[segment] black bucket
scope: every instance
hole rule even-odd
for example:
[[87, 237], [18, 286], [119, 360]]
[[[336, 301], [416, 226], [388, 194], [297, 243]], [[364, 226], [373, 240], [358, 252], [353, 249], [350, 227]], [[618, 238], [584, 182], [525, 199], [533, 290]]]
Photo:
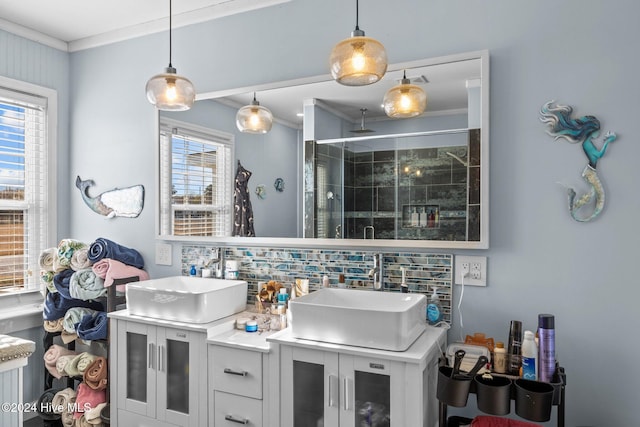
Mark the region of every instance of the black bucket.
[[456, 376], [456, 378], [451, 378], [452, 367], [443, 366], [439, 368], [437, 388], [437, 397], [439, 401], [448, 405], [456, 407], [462, 407], [466, 406], [472, 378], [464, 376]]
[[506, 415], [510, 413], [511, 399], [511, 388], [512, 382], [509, 378], [500, 376], [486, 377], [482, 375], [476, 375], [475, 380], [476, 385], [477, 403], [478, 409], [485, 413], [493, 415]]
[[554, 387], [549, 383], [520, 379], [515, 380], [516, 394], [516, 398], [515, 411], [519, 416], [532, 421], [541, 422], [549, 421], [551, 414], [551, 409], [553, 401]]

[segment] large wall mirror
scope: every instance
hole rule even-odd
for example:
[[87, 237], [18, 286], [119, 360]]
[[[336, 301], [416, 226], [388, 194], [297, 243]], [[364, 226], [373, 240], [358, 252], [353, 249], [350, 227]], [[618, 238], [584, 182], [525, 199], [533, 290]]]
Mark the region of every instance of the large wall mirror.
[[[199, 236], [179, 236], [175, 230], [159, 227], [159, 237], [166, 240], [206, 241], [224, 244], [253, 245], [422, 248], [488, 249], [489, 199], [489, 56], [487, 51], [477, 51], [390, 65], [381, 82], [361, 87], [347, 87], [334, 82], [328, 75], [199, 94], [195, 106], [187, 112], [160, 112], [160, 122], [190, 125], [197, 129], [210, 130], [235, 143], [225, 171], [235, 176], [237, 164], [251, 172], [248, 185], [254, 220], [255, 237], [232, 236], [229, 231], [205, 231]], [[385, 114], [382, 104], [385, 93], [400, 82], [405, 72], [407, 78], [426, 91], [428, 99], [426, 111], [415, 118], [391, 119]], [[239, 108], [252, 102], [254, 94], [260, 104], [273, 113], [275, 123], [267, 134], [244, 134], [236, 128], [235, 115]], [[201, 196], [181, 194], [176, 185], [165, 179], [160, 188], [159, 200], [194, 200], [198, 203], [211, 203], [210, 189], [200, 187]], [[231, 199], [233, 191], [227, 188], [221, 195]]]

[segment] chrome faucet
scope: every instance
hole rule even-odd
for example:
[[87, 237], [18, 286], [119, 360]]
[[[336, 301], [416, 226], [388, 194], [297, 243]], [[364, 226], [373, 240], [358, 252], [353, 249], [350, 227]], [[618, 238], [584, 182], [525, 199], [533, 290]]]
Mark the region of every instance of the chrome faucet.
[[369, 272], [369, 278], [373, 280], [373, 290], [383, 290], [383, 279], [384, 275], [383, 266], [383, 255], [380, 253], [374, 254], [373, 259], [373, 268]]

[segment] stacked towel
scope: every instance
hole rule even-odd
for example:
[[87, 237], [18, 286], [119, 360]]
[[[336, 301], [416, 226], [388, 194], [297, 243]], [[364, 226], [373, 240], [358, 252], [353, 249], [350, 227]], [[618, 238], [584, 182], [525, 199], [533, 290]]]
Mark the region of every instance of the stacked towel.
[[528, 422], [492, 416], [476, 416], [473, 420], [470, 427], [542, 427], [538, 424], [535, 424]]
[[60, 377], [66, 376], [70, 376], [69, 375], [66, 370], [66, 366], [73, 361], [73, 360], [78, 355], [75, 354], [71, 355], [64, 355], [59, 357], [56, 362], [56, 369]]
[[38, 400], [36, 409], [39, 415], [43, 420], [50, 421], [56, 420], [60, 418], [59, 414], [54, 413], [52, 403], [54, 396], [61, 390], [52, 388], [44, 391]]
[[91, 268], [81, 269], [71, 275], [69, 283], [69, 291], [71, 298], [83, 300], [91, 300], [96, 299], [105, 295], [107, 290], [104, 286], [104, 279], [97, 276]]
[[[92, 268], [96, 275], [104, 279], [104, 286], [106, 287], [111, 286], [116, 279], [126, 279], [133, 278], [129, 281], [139, 281], [148, 280], [149, 276], [147, 272], [138, 268], [124, 263], [114, 259], [105, 258], [96, 262]], [[126, 287], [124, 285], [116, 287], [118, 291], [124, 292]]]
[[55, 272], [54, 261], [57, 255], [57, 248], [50, 248], [45, 250], [40, 254], [39, 261], [39, 265], [41, 270], [40, 275], [41, 282], [46, 288], [50, 292], [57, 292], [53, 284], [53, 279]]
[[106, 407], [107, 403], [105, 402], [97, 405], [96, 407], [92, 408], [84, 413], [83, 416], [86, 420], [87, 423], [91, 426], [103, 426], [101, 415], [102, 410]]
[[41, 277], [40, 275], [41, 283], [44, 285], [48, 292], [52, 293], [57, 292], [57, 290], [54, 285], [53, 281], [55, 274], [55, 272], [51, 271], [41, 271]]
[[84, 247], [78, 249], [74, 251], [70, 260], [70, 268], [75, 271], [79, 271], [85, 269], [90, 268], [92, 264], [92, 261], [88, 259], [88, 247]]
[[45, 353], [43, 357], [46, 369], [56, 378], [62, 378], [56, 367], [57, 360], [62, 356], [77, 355], [77, 353], [73, 351], [59, 345], [53, 344]]
[[116, 260], [128, 265], [141, 269], [144, 267], [144, 260], [140, 253], [134, 249], [128, 248], [120, 245], [114, 242], [104, 238], [99, 238], [89, 246], [88, 259], [95, 263], [103, 259], [108, 258]]
[[58, 245], [57, 250], [57, 255], [54, 259], [54, 271], [60, 271], [71, 267], [71, 260], [74, 252], [87, 246], [85, 243], [72, 239], [62, 239]]
[[82, 352], [74, 357], [65, 367], [65, 370], [68, 375], [74, 377], [82, 377], [85, 371], [90, 364], [98, 357], [88, 352]]
[[53, 279], [53, 283], [56, 289], [63, 297], [68, 299], [72, 299], [69, 289], [70, 281], [71, 278], [74, 273], [74, 271], [70, 269], [64, 269], [56, 274]]
[[85, 383], [91, 388], [95, 390], [104, 390], [106, 387], [108, 379], [108, 366], [106, 358], [102, 357], [96, 357], [96, 359], [85, 369], [83, 378]]
[[106, 390], [95, 390], [89, 387], [83, 382], [78, 385], [76, 403], [77, 403], [74, 418], [79, 419], [85, 411], [95, 408], [102, 403], [106, 402]]
[[108, 321], [106, 312], [97, 312], [93, 315], [87, 315], [83, 316], [79, 324], [77, 325], [76, 330], [77, 335], [82, 339], [88, 341], [107, 339], [108, 331]]
[[95, 316], [98, 312], [89, 308], [83, 307], [73, 307], [69, 308], [65, 314], [63, 321], [63, 327], [64, 331], [71, 333], [77, 333], [77, 326], [85, 315]]
[[44, 327], [45, 331], [50, 332], [61, 332], [63, 329], [63, 318], [58, 318], [60, 319], [50, 320], [44, 320]]
[[99, 311], [105, 310], [103, 304], [97, 301], [87, 301], [75, 299], [70, 299], [63, 297], [59, 292], [47, 294], [44, 305], [43, 316], [45, 320], [56, 320], [64, 317], [66, 313], [70, 308], [77, 307], [84, 307]]

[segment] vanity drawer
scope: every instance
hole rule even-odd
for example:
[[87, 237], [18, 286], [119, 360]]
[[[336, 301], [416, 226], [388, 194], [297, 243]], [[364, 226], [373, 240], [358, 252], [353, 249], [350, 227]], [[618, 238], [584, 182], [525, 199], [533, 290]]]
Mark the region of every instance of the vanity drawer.
[[215, 415], [214, 424], [215, 427], [235, 427], [242, 425], [253, 427], [262, 427], [262, 401], [256, 399], [215, 391], [214, 394], [214, 410]]
[[262, 399], [262, 353], [251, 351], [218, 346], [214, 346], [212, 353], [213, 361], [212, 367], [213, 371], [214, 390], [218, 390], [258, 399]]

